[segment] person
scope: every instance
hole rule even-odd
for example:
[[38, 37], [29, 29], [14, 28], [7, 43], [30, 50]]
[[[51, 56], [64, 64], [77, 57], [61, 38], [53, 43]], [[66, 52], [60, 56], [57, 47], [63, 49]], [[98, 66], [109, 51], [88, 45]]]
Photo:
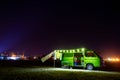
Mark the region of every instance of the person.
[[75, 55], [74, 60], [74, 65], [77, 65], [77, 57]]

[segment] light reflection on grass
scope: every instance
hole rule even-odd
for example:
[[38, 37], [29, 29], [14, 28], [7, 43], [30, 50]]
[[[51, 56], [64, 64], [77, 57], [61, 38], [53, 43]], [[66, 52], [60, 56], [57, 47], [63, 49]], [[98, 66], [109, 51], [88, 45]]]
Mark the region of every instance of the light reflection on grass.
[[120, 79], [119, 75], [120, 77], [120, 73], [116, 72], [112, 72], [100, 71], [93, 71], [78, 69], [69, 69], [53, 68], [48, 68], [50, 67], [42, 68], [37, 68], [39, 67], [34, 68], [30, 68], [14, 67], [3, 67], [1, 68], [0, 66], [0, 80], [94, 80], [92, 79], [97, 80], [118, 80]]

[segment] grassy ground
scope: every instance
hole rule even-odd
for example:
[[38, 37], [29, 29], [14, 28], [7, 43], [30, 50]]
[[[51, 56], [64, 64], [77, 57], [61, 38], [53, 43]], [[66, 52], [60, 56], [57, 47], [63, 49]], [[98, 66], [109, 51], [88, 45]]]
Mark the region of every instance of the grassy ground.
[[[107, 66], [103, 69], [105, 70], [109, 70], [107, 72], [105, 71], [91, 71], [76, 69], [67, 69], [55, 68], [45, 67], [46, 65], [47, 63], [48, 66], [48, 63], [52, 66], [53, 66], [52, 62], [51, 62], [46, 63], [46, 64], [42, 64], [40, 61], [0, 61], [0, 80], [120, 80], [120, 72], [111, 72], [114, 71], [118, 71], [120, 68], [119, 69], [119, 65], [118, 63], [114, 64], [114, 67], [113, 64], [109, 64], [108, 62]], [[115, 69], [117, 70], [114, 70]]]
[[0, 80], [120, 80], [120, 73], [114, 72], [106, 72], [92, 71], [76, 70], [72, 69], [74, 70], [68, 69], [70, 70], [66, 69], [52, 68], [45, 67], [47, 68], [31, 67], [32, 68], [27, 67], [23, 68], [25, 67], [0, 67]]

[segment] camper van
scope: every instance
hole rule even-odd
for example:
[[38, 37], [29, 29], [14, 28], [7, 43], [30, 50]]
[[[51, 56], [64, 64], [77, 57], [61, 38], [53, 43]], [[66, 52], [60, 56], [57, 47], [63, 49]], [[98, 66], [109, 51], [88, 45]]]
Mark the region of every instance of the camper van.
[[[48, 55], [47, 54], [48, 57], [53, 56], [54, 58], [54, 62], [55, 60], [54, 66], [56, 63], [56, 61], [59, 61], [61, 66], [64, 67], [70, 67], [68, 68], [76, 67], [80, 67], [85, 68], [89, 70], [93, 70], [95, 68], [99, 68], [101, 65], [101, 59], [97, 53], [92, 50], [91, 50], [84, 48], [76, 48], [78, 49], [73, 49], [59, 50], [55, 50], [51, 53]], [[41, 59], [43, 63], [45, 61], [45, 57]]]

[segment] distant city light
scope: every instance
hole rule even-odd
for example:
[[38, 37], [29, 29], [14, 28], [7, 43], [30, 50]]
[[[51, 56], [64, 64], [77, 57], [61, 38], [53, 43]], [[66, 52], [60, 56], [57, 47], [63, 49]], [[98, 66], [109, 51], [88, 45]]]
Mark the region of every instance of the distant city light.
[[16, 60], [20, 59], [20, 57], [7, 57], [7, 60]]
[[108, 58], [104, 60], [106, 61], [117, 62], [119, 62], [120, 60], [119, 58]]
[[109, 61], [111, 61], [111, 58], [106, 59]]
[[119, 61], [119, 58], [116, 58], [116, 61]]

